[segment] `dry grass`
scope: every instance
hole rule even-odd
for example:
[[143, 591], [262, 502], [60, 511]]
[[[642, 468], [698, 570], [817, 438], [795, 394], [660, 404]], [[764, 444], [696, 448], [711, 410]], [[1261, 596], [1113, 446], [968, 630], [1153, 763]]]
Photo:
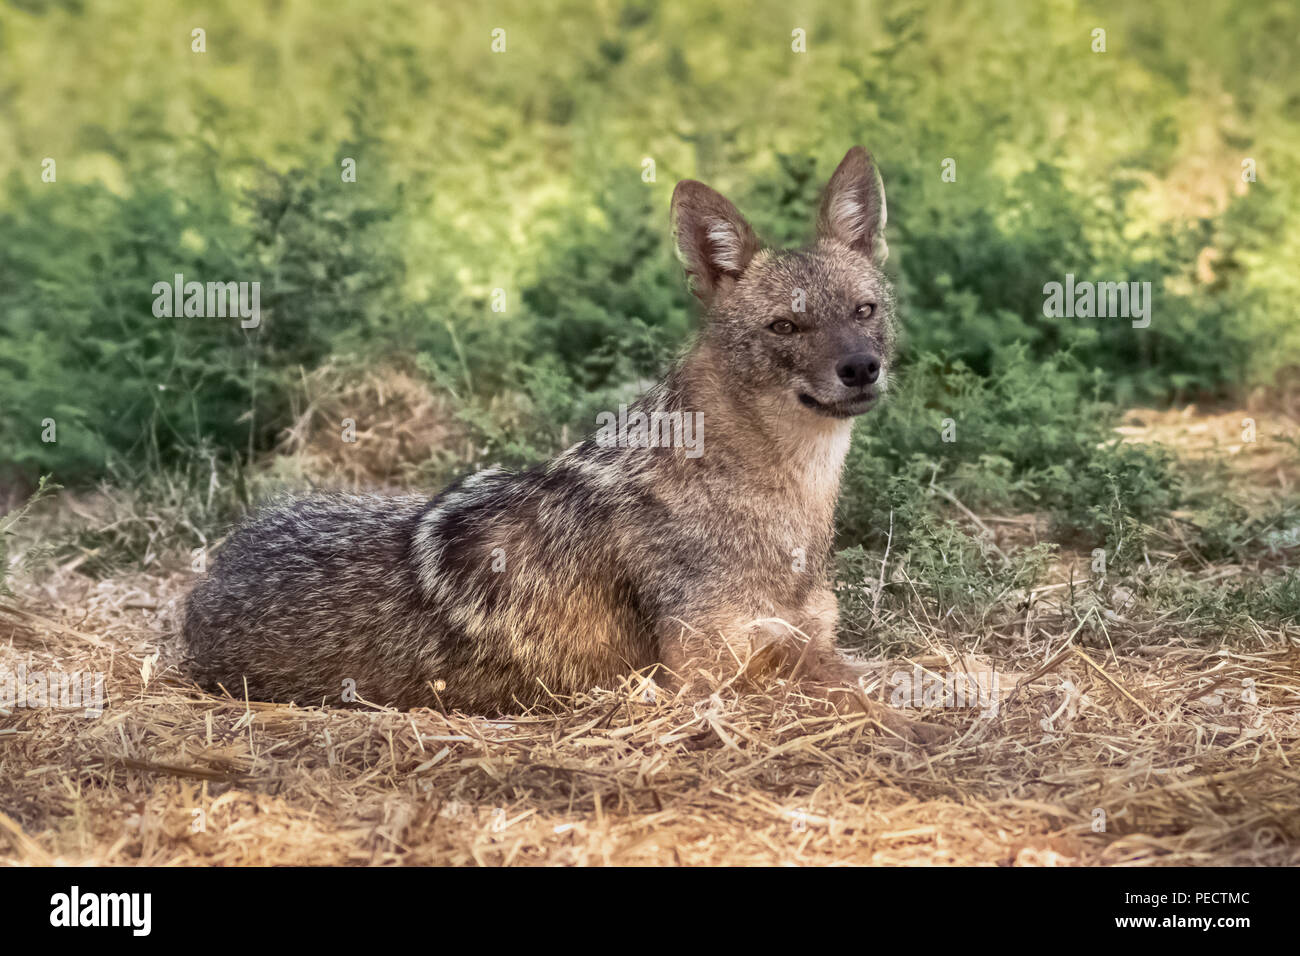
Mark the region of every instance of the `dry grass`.
[[[1270, 394], [1268, 402], [1261, 400], [1256, 407], [1229, 409], [1202, 410], [1193, 405], [1171, 410], [1133, 409], [1125, 414], [1123, 424], [1116, 430], [1126, 442], [1162, 444], [1177, 449], [1180, 456], [1193, 461], [1221, 461], [1229, 466], [1229, 474], [1238, 478], [1241, 485], [1257, 489], [1275, 488], [1286, 490], [1292, 487], [1300, 473], [1300, 455], [1296, 452], [1300, 439], [1300, 400], [1287, 395]], [[1247, 421], [1253, 424], [1254, 439], [1247, 441]]]
[[[1065, 631], [997, 643], [1004, 698], [993, 717], [972, 708], [927, 710], [926, 717], [957, 732], [950, 741], [920, 750], [859, 716], [821, 717], [786, 686], [761, 695], [728, 692], [711, 700], [665, 699], [636, 678], [547, 712], [502, 721], [412, 712], [301, 708], [210, 697], [176, 680], [166, 655], [153, 659], [189, 575], [119, 577], [96, 586], [68, 571], [0, 611], [0, 670], [101, 671], [107, 675], [108, 706], [100, 718], [48, 709], [13, 709], [0, 724], [0, 860], [13, 863], [192, 864], [976, 864], [996, 865], [1300, 864], [1300, 677], [1300, 652], [1279, 637], [1272, 648], [1248, 654], [1121, 641], [1127, 650], [1081, 649]], [[919, 664], [936, 673], [988, 666], [938, 645], [924, 660], [878, 661], [879, 697], [888, 699], [887, 675]]]
[[[954, 732], [946, 742], [918, 747], [856, 713], [834, 718], [779, 681], [762, 693], [726, 689], [708, 700], [672, 698], [639, 677], [526, 716], [493, 720], [419, 711], [305, 708], [212, 697], [185, 683], [175, 668], [175, 608], [192, 579], [175, 549], [137, 571], [94, 582], [79, 557], [0, 600], [0, 671], [103, 672], [109, 700], [101, 717], [47, 708], [0, 710], [0, 863], [186, 864], [954, 864], [1019, 865], [1300, 864], [1300, 652], [1293, 629], [1261, 628], [1229, 643], [1205, 637], [1180, 610], [1142, 606], [1126, 586], [1075, 592], [1088, 558], [1062, 550], [1046, 585], [1001, 599], [973, 623], [879, 611], [870, 599], [869, 647], [924, 647], [923, 656], [874, 660], [872, 694], [888, 701], [895, 673], [921, 667], [926, 675], [998, 674], [1002, 690], [993, 714], [974, 706], [928, 708], [924, 718]], [[299, 472], [339, 472], [333, 422], [351, 411], [386, 451], [347, 482], [392, 481], [447, 433], [402, 424], [433, 415], [422, 392], [370, 383], [343, 397], [325, 380], [288, 443]], [[1259, 488], [1290, 484], [1293, 464], [1277, 447], [1240, 446], [1240, 412], [1205, 414], [1134, 412], [1124, 431], [1128, 439], [1169, 441], [1190, 457], [1228, 455], [1237, 476]], [[957, 516], [981, 526], [1007, 551], [1034, 544], [1043, 528], [1039, 516]], [[1260, 434], [1297, 434], [1292, 418], [1272, 412]], [[1207, 566], [1194, 572], [1207, 582], [1254, 570]]]
[[[280, 455], [273, 460], [280, 477], [303, 478], [333, 487], [370, 488], [408, 484], [423, 477], [419, 468], [435, 457], [459, 462], [473, 458], [473, 450], [448, 400], [434, 392], [425, 381], [401, 369], [386, 365], [358, 368], [327, 364], [304, 376], [292, 425], [279, 439]], [[350, 422], [355, 441], [344, 441], [345, 422]]]

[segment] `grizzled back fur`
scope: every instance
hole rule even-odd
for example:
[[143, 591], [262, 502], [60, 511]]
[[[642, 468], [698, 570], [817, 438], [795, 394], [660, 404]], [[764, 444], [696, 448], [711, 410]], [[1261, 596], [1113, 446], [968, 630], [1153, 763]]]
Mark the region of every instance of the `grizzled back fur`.
[[699, 182], [683, 181], [673, 194], [672, 217], [678, 252], [707, 314], [696, 344], [667, 378], [633, 408], [648, 416], [694, 415], [702, 424], [702, 452], [670, 443], [584, 440], [551, 462], [516, 475], [493, 469], [469, 476], [435, 497], [317, 496], [269, 508], [234, 532], [188, 599], [182, 631], [191, 671], [203, 686], [241, 696], [311, 704], [340, 702], [346, 689], [368, 703], [497, 712], [611, 683], [630, 671], [657, 665], [668, 682], [710, 680], [783, 636], [797, 643], [796, 672], [823, 680], [848, 679], [857, 671], [834, 650], [835, 602], [828, 575], [834, 505], [853, 418], [873, 407], [886, 389], [894, 344], [894, 296], [884, 273], [886, 212], [883, 186], [869, 154], [855, 146], [826, 187], [815, 244], [798, 251], [765, 250], [731, 202]]

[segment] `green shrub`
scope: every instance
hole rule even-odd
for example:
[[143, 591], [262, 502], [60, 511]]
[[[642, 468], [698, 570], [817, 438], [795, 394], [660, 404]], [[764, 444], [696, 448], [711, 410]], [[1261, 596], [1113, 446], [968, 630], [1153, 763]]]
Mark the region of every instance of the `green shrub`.
[[[393, 253], [384, 212], [299, 172], [266, 178], [240, 205], [208, 196], [198, 205], [170, 191], [141, 188], [121, 197], [94, 185], [40, 191], [14, 181], [15, 204], [0, 214], [0, 364], [0, 439], [8, 450], [5, 465], [10, 480], [31, 481], [40, 472], [78, 483], [106, 474], [116, 461], [131, 467], [201, 446], [214, 446], [223, 457], [267, 449], [289, 421], [289, 395], [303, 369], [320, 364], [334, 349], [367, 342], [372, 349], [393, 348], [400, 339], [402, 260]], [[238, 318], [156, 317], [154, 287], [180, 273], [187, 281], [261, 282], [261, 327], [243, 330]]]
[[1051, 465], [1043, 479], [1052, 496], [1054, 533], [1067, 536], [1081, 536], [1089, 546], [1100, 545], [1106, 549], [1108, 565], [1126, 565], [1142, 558], [1151, 522], [1167, 516], [1177, 499], [1178, 481], [1172, 467], [1172, 454], [1161, 446], [1133, 445], [1114, 440], [1097, 448], [1094, 454], [1081, 461]]

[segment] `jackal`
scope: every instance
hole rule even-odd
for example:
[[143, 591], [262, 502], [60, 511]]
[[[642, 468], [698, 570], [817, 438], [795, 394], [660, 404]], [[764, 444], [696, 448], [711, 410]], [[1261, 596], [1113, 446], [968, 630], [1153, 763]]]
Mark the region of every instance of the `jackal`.
[[631, 671], [659, 666], [659, 682], [706, 686], [760, 663], [798, 681], [850, 688], [860, 669], [835, 649], [836, 602], [828, 574], [836, 499], [853, 420], [881, 400], [889, 379], [895, 339], [895, 296], [884, 273], [886, 205], [882, 181], [868, 152], [856, 146], [844, 157], [825, 189], [813, 245], [798, 251], [767, 250], [732, 203], [702, 183], [682, 180], [671, 198], [676, 247], [705, 316], [695, 342], [668, 377], [632, 406], [647, 419], [695, 416], [703, 444], [581, 441], [550, 462], [519, 474], [486, 469], [432, 497], [316, 496], [265, 511], [233, 533], [188, 599], [183, 628], [190, 669], [202, 685], [241, 696], [309, 704], [338, 702], [346, 687], [367, 702], [497, 713], [614, 682]]

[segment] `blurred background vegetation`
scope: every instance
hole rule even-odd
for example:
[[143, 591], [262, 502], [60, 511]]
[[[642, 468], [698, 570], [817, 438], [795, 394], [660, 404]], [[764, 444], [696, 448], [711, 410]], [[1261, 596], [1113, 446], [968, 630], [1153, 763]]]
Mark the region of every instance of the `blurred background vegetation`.
[[[897, 548], [932, 526], [935, 481], [968, 506], [1049, 509], [1062, 534], [1085, 534], [1134, 556], [1135, 527], [1187, 500], [1164, 456], [1108, 441], [1118, 407], [1239, 397], [1300, 365], [1300, 47], [1300, 9], [1292, 0], [1103, 2], [754, 2], [611, 0], [592, 2], [214, 2], [197, 11], [160, 0], [7, 0], [0, 15], [0, 485], [13, 503], [47, 474], [63, 485], [163, 483], [162, 498], [210, 507], [216, 484], [246, 493], [242, 475], [296, 427], [314, 373], [388, 368], [427, 384], [463, 452], [432, 455], [423, 482], [493, 461], [515, 466], [545, 457], [593, 426], [594, 413], [658, 374], [687, 340], [696, 317], [670, 246], [667, 205], [678, 178], [702, 178], [734, 199], [768, 241], [794, 244], [808, 237], [819, 190], [849, 145], [873, 150], [888, 188], [890, 257], [905, 327], [902, 385], [892, 404], [860, 427], [846, 478], [841, 527], [844, 548], [881, 548], [892, 526]], [[1092, 281], [1150, 281], [1156, 291], [1150, 328], [1136, 330], [1124, 319], [1045, 319], [1043, 285], [1069, 274]], [[156, 319], [151, 286], [178, 273], [197, 281], [261, 281], [263, 324], [254, 331], [227, 319]], [[958, 421], [959, 442], [940, 442], [940, 421]], [[57, 443], [40, 441], [45, 418], [57, 420]], [[57, 161], [57, 182], [41, 181], [45, 158]], [[193, 29], [206, 31], [206, 53], [192, 52]], [[806, 30], [806, 53], [792, 51], [793, 30]], [[1258, 182], [1242, 182], [1244, 159], [1254, 160]], [[495, 28], [505, 29], [506, 52], [491, 51]], [[356, 182], [343, 182], [341, 163], [356, 160]], [[941, 179], [943, 160], [956, 160], [956, 182]], [[493, 289], [505, 290], [505, 312], [492, 311]]]

